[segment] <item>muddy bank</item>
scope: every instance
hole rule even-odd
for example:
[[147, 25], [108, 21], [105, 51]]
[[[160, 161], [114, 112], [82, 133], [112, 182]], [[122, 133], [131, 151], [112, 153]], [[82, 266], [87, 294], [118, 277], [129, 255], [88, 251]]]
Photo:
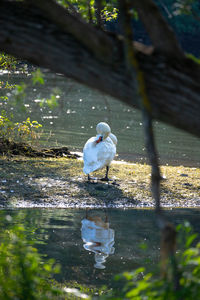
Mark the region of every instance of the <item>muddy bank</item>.
[[[150, 181], [150, 168], [148, 165], [136, 164], [125, 164], [113, 163], [110, 172], [110, 177], [114, 180], [108, 183], [96, 180], [92, 183], [87, 183], [87, 178], [82, 171], [82, 161], [66, 158], [32, 158], [16, 156], [10, 158], [0, 157], [0, 207], [55, 207], [59, 208], [80, 207], [146, 207], [154, 207], [149, 185]], [[181, 166], [177, 167], [164, 166], [162, 169], [163, 178], [161, 192], [161, 202], [163, 207], [200, 207], [200, 168], [190, 168]], [[100, 179], [104, 174], [101, 170], [93, 175]]]
[[67, 147], [51, 148], [45, 148], [40, 150], [36, 149], [25, 143], [21, 143], [8, 140], [9, 139], [0, 138], [0, 155], [6, 155], [7, 157], [11, 157], [16, 155], [20, 155], [30, 157], [38, 157], [49, 158], [54, 157], [52, 158], [61, 157], [66, 157], [70, 158], [75, 159], [79, 157], [80, 156], [76, 154], [72, 154]]

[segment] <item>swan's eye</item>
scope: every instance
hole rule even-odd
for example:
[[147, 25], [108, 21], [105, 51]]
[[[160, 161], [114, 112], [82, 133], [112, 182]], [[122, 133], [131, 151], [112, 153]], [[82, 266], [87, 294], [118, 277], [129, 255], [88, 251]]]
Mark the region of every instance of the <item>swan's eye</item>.
[[104, 139], [103, 138], [101, 135], [98, 140], [95, 142], [98, 143], [100, 142]]

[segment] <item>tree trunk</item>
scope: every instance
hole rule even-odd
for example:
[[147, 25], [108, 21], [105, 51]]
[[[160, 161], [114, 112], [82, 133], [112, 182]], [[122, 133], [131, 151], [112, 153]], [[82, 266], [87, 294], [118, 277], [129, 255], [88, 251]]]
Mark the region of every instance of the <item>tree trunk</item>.
[[[0, 1], [0, 51], [4, 51], [22, 59], [25, 59], [39, 66], [48, 68], [55, 72], [61, 73], [82, 83], [106, 93], [130, 105], [140, 109], [140, 102], [137, 89], [137, 78], [130, 74], [126, 69], [126, 65], [121, 40], [116, 36], [102, 32], [95, 28], [85, 27], [85, 36], [90, 35], [90, 38], [94, 37], [96, 45], [91, 46], [90, 40], [82, 42], [78, 32], [82, 35], [82, 25], [77, 22], [76, 37], [72, 32], [68, 31], [68, 27], [64, 28], [45, 16], [44, 12], [23, 2]], [[197, 136], [200, 136], [200, 120], [199, 116], [200, 108], [200, 68], [193, 61], [188, 59], [183, 56], [179, 59], [162, 55], [157, 52], [148, 55], [138, 51], [136, 56], [144, 76], [146, 87], [146, 91], [150, 102], [152, 117], [187, 131]], [[98, 51], [98, 44], [104, 44], [104, 51]], [[106, 58], [105, 53], [108, 53], [109, 48], [109, 54]]]

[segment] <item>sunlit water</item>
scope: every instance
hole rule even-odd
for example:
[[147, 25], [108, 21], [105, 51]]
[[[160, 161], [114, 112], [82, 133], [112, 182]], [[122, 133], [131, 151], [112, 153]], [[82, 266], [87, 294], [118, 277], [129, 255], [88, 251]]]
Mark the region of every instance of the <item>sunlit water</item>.
[[[29, 116], [31, 117], [31, 121], [36, 120], [43, 125], [44, 134], [41, 138], [42, 146], [59, 146], [63, 145], [67, 146], [74, 151], [81, 151], [87, 139], [96, 134], [96, 124], [100, 121], [105, 121], [110, 124], [113, 133], [117, 135], [118, 139], [118, 145], [117, 149], [120, 159], [145, 162], [146, 156], [144, 145], [143, 128], [143, 123], [140, 112], [128, 106], [123, 104], [117, 100], [58, 75], [54, 75], [50, 73], [46, 73], [45, 85], [33, 85], [31, 81], [31, 76], [19, 75], [11, 75], [8, 79], [6, 75], [1, 75], [0, 79], [5, 80], [9, 79], [9, 83], [18, 84], [24, 81], [27, 85], [26, 94], [24, 101], [26, 106], [27, 112], [23, 112], [15, 105], [7, 104], [7, 109], [13, 112], [14, 118], [17, 122], [21, 121]], [[156, 140], [162, 164], [180, 164], [192, 166], [200, 166], [200, 141], [193, 136], [159, 122], [155, 122]], [[48, 99], [52, 92], [57, 96], [58, 102], [58, 107], [51, 109], [47, 106], [40, 106], [42, 99]], [[14, 99], [13, 91], [7, 93], [9, 100]], [[55, 88], [60, 90], [55, 92]]]
[[[25, 224], [26, 229], [34, 228], [36, 231], [34, 238], [42, 243], [37, 243], [36, 246], [41, 254], [47, 255], [47, 258], [54, 258], [56, 262], [61, 265], [61, 273], [55, 277], [60, 282], [72, 280], [76, 281], [80, 283], [99, 285], [106, 284], [113, 287], [112, 277], [117, 273], [120, 273], [126, 270], [130, 271], [144, 265], [147, 269], [155, 267], [159, 257], [159, 234], [155, 222], [155, 216], [153, 210], [132, 209], [126, 210], [115, 209], [103, 210], [89, 210], [87, 215], [86, 210], [66, 209], [16, 209], [12, 210], [2, 210], [1, 214], [12, 216], [13, 223], [21, 223]], [[196, 232], [200, 233], [199, 220], [199, 209], [175, 209], [166, 211], [169, 220], [176, 224], [182, 223], [186, 220], [190, 221]], [[90, 218], [97, 219], [96, 215], [101, 224], [95, 234], [89, 230], [83, 233], [83, 228], [85, 220]], [[91, 235], [96, 243], [90, 244], [89, 251], [85, 245], [87, 242], [91, 241]], [[112, 232], [111, 236], [105, 235], [105, 227]], [[7, 227], [6, 221], [0, 226]], [[106, 222], [109, 223], [107, 227], [103, 226]], [[100, 264], [96, 261], [100, 256]], [[97, 259], [95, 253], [99, 253]], [[147, 247], [145, 251], [145, 244]]]
[[[101, 210], [90, 210], [87, 217], [85, 210], [57, 209], [18, 209], [16, 210], [2, 210], [3, 213], [11, 215], [14, 222], [22, 222], [28, 228], [36, 228], [35, 239], [44, 243], [38, 243], [37, 247], [40, 253], [47, 254], [47, 258], [54, 258], [61, 266], [61, 273], [55, 277], [61, 282], [68, 280], [74, 280], [82, 283], [99, 285], [106, 284], [113, 287], [112, 278], [114, 274], [122, 272], [126, 270], [130, 271], [142, 265], [147, 267], [155, 265], [159, 258], [159, 234], [156, 227], [154, 212], [150, 210], [117, 210], [111, 209], [107, 211]], [[24, 81], [27, 85], [25, 100], [27, 111], [23, 112], [13, 104], [6, 104], [7, 111], [13, 112], [15, 121], [20, 122], [30, 116], [32, 121], [36, 120], [43, 125], [44, 134], [41, 138], [42, 146], [58, 146], [65, 145], [74, 151], [81, 151], [87, 138], [96, 134], [95, 125], [100, 121], [105, 121], [109, 123], [113, 132], [118, 138], [118, 153], [120, 159], [145, 162], [145, 151], [143, 137], [142, 119], [139, 111], [129, 107], [114, 99], [60, 76], [46, 73], [45, 85], [32, 86], [30, 76], [14, 75], [9, 78], [9, 83], [18, 84]], [[155, 123], [157, 143], [162, 164], [182, 164], [192, 166], [200, 166], [200, 142], [197, 138], [159, 122]], [[169, 218], [177, 224], [185, 219], [189, 220], [197, 232], [200, 232], [199, 223], [199, 209], [174, 209], [167, 212]], [[58, 107], [51, 109], [47, 106], [40, 106], [41, 100], [49, 97], [53, 88], [59, 88]], [[102, 230], [92, 225], [92, 232], [83, 226], [88, 217], [98, 216]], [[9, 100], [14, 99], [13, 92], [9, 91], [7, 95]], [[96, 238], [96, 244], [91, 244], [91, 236]], [[7, 75], [1, 75], [0, 80], [7, 80]], [[20, 215], [20, 220], [15, 218]], [[6, 223], [1, 226], [7, 227]], [[144, 249], [146, 244], [148, 249]], [[103, 244], [102, 248], [99, 243]]]

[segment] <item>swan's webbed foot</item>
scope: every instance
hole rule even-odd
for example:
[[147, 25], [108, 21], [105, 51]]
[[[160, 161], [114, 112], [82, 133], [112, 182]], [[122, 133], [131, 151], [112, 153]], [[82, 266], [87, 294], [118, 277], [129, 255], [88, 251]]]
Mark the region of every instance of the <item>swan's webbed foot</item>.
[[109, 178], [105, 176], [106, 177], [99, 179], [102, 181], [107, 181], [107, 182], [112, 180], [110, 179]]
[[96, 179], [92, 178], [88, 173], [88, 182], [90, 183], [94, 183], [94, 180]]
[[117, 180], [113, 180], [111, 184], [116, 186], [120, 186], [120, 184], [115, 181]]
[[90, 176], [88, 173], [88, 178], [87, 182], [90, 183], [94, 184], [95, 182], [96, 184], [96, 179], [91, 177]]

